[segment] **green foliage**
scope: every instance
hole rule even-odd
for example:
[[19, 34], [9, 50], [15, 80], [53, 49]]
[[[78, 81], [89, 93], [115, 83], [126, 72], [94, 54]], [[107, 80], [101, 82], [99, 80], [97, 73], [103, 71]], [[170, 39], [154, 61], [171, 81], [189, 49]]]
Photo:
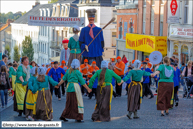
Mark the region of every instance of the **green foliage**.
[[22, 14], [22, 17], [25, 13], [26, 15], [26, 11], [25, 10]]
[[27, 56], [30, 62], [33, 61], [34, 51], [31, 37], [29, 36], [25, 36], [25, 40], [22, 41], [22, 56]]
[[49, 5], [51, 3], [55, 3], [59, 1], [57, 0], [52, 0], [48, 1]]
[[26, 13], [26, 10], [25, 12], [21, 13], [23, 12], [18, 12], [14, 14], [11, 12], [5, 13], [7, 14], [3, 13], [0, 13], [0, 22], [4, 24], [6, 24], [7, 19], [16, 20], [20, 17]]
[[19, 62], [20, 60], [20, 58], [19, 49], [17, 45], [14, 47], [14, 61]]
[[10, 47], [8, 44], [5, 46], [5, 50], [9, 53], [7, 53], [8, 59], [11, 59], [10, 54], [10, 50], [11, 52]]

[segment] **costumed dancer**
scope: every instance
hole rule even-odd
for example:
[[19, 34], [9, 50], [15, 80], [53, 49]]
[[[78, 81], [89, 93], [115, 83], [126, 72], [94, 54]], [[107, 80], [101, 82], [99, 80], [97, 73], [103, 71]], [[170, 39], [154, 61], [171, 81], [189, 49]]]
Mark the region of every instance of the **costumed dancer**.
[[[82, 28], [79, 39], [79, 42], [82, 53], [83, 52], [82, 57], [83, 55], [82, 64], [86, 58], [87, 59], [88, 59], [90, 65], [93, 62], [91, 61], [96, 61], [98, 67], [100, 68], [101, 66], [101, 61], [103, 60], [102, 55], [102, 54], [104, 51], [104, 44], [103, 31], [101, 31], [101, 29], [103, 29], [98, 27], [94, 24], [96, 9], [87, 9], [86, 12], [88, 17], [89, 23], [89, 25], [83, 28]], [[95, 38], [95, 40], [94, 38], [100, 31], [102, 32]], [[89, 43], [94, 39], [94, 41], [88, 47]], [[86, 48], [86, 50], [84, 53], [83, 51], [85, 50]]]
[[89, 84], [89, 88], [93, 88], [92, 87], [94, 83], [96, 78], [98, 77], [98, 86], [96, 90], [97, 94], [96, 99], [96, 104], [94, 113], [92, 114], [92, 118], [90, 118], [94, 121], [110, 121], [110, 116], [111, 104], [113, 93], [113, 87], [111, 83], [112, 81], [112, 77], [113, 77], [118, 81], [116, 82], [121, 83], [121, 77], [120, 77], [113, 71], [109, 69], [108, 68], [108, 62], [104, 60], [104, 61], [101, 62], [101, 69], [95, 72], [95, 73], [90, 80]]
[[69, 59], [70, 53], [70, 49], [68, 49], [68, 44], [69, 40], [65, 39], [62, 41], [62, 44], [64, 49], [61, 50], [60, 63], [61, 65], [63, 60], [64, 60], [67, 64]]
[[9, 76], [12, 87], [13, 91], [15, 91], [15, 82], [16, 78], [17, 66], [18, 68], [17, 64], [13, 64], [13, 67], [10, 67], [9, 70]]
[[172, 108], [173, 103], [174, 85], [173, 81], [174, 73], [173, 75], [174, 70], [173, 69], [170, 65], [170, 58], [168, 57], [164, 57], [163, 62], [165, 64], [160, 65], [156, 72], [152, 75], [154, 76], [158, 74], [160, 74], [160, 79], [158, 83], [158, 87], [157, 102], [156, 101], [157, 105], [157, 110], [161, 110], [161, 116], [164, 116], [164, 110], [166, 111], [166, 115], [170, 114], [169, 113], [169, 109]]
[[48, 83], [52, 84], [52, 86], [57, 86], [58, 82], [54, 81], [50, 76], [45, 76], [46, 72], [44, 67], [39, 67], [37, 71], [38, 71], [38, 76], [37, 80], [34, 85], [33, 88], [33, 89], [32, 93], [36, 93], [37, 91], [38, 97], [37, 95], [36, 108], [35, 107], [36, 112], [34, 113], [32, 114], [34, 114], [36, 119], [39, 119], [49, 121], [53, 119], [52, 111], [53, 113], [52, 104], [52, 97], [50, 92]]
[[24, 102], [27, 86], [28, 85], [23, 86], [22, 83], [26, 81], [26, 82], [29, 80], [30, 76], [30, 69], [33, 67], [30, 67], [28, 57], [25, 56], [21, 58], [22, 65], [19, 66], [17, 72], [16, 71], [15, 91], [14, 104], [15, 102], [14, 107], [14, 111], [20, 112], [19, 113], [18, 117], [19, 116], [21, 116], [24, 108]]
[[65, 82], [63, 81], [68, 81], [67, 88], [66, 92], [67, 90], [66, 104], [65, 108], [59, 120], [68, 121], [66, 118], [70, 119], [74, 119], [78, 122], [83, 122], [82, 119], [83, 121], [84, 108], [82, 96], [80, 87], [78, 83], [79, 83], [85, 87], [89, 93], [93, 90], [89, 89], [85, 82], [85, 81], [82, 76], [82, 75], [79, 70], [80, 64], [79, 60], [78, 59], [74, 59], [71, 64], [70, 70], [69, 68], [66, 73], [63, 77], [59, 84], [57, 85], [60, 85]]
[[37, 97], [37, 93], [33, 94], [32, 92], [34, 88], [33, 87], [35, 83], [37, 80], [37, 69], [39, 68], [34, 67], [30, 70], [30, 74], [32, 75], [28, 81], [28, 89], [26, 99], [26, 107], [25, 112], [26, 120], [29, 120], [34, 121], [33, 112], [34, 111], [35, 113], [35, 109]]
[[82, 59], [80, 46], [79, 43], [79, 38], [78, 33], [80, 32], [80, 28], [76, 25], [74, 27], [73, 25], [73, 30], [74, 36], [72, 36], [69, 40], [68, 47], [70, 50], [70, 56], [68, 61], [68, 65], [66, 66], [70, 67], [73, 59], [77, 59], [81, 62]]
[[[51, 67], [47, 69], [46, 74], [47, 76], [49, 72], [54, 66], [54, 62], [52, 60], [51, 65]], [[53, 95], [53, 92], [54, 88], [49, 82], [51, 95]]]
[[[108, 67], [108, 69], [113, 70], [114, 70], [114, 67], [116, 63], [115, 64], [115, 59], [113, 58], [111, 58], [111, 62], [109, 62]], [[113, 77], [112, 80], [112, 84], [115, 89], [116, 81]], [[114, 92], [116, 91], [113, 91], [113, 95], [115, 99], [117, 96], [118, 95]]]
[[124, 78], [122, 82], [124, 81], [125, 82], [129, 80], [131, 77], [132, 79], [132, 81], [128, 87], [128, 113], [127, 117], [130, 119], [132, 119], [131, 117], [132, 113], [134, 113], [134, 117], [132, 118], [137, 119], [139, 118], [137, 114], [137, 110], [141, 109], [140, 108], [140, 105], [142, 101], [142, 97], [143, 89], [141, 83], [143, 80], [143, 76], [150, 76], [151, 74], [149, 72], [143, 71], [140, 69], [141, 63], [139, 60], [135, 60], [134, 65], [134, 69], [130, 71], [126, 77]]

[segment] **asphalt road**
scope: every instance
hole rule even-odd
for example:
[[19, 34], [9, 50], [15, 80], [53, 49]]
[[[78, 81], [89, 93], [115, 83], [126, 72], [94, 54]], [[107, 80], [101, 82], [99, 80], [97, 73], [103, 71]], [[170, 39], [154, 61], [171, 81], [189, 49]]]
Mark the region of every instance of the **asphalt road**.
[[[84, 96], [83, 98], [85, 110], [84, 119], [84, 123], [76, 123], [75, 120], [70, 120], [66, 123], [62, 122], [62, 128], [71, 129], [75, 128], [78, 129], [88, 129], [109, 128], [109, 129], [113, 128], [117, 129], [132, 128], [171, 128], [193, 128], [193, 99], [185, 99], [180, 97], [179, 106], [171, 110], [169, 116], [160, 117], [160, 111], [158, 111], [157, 112], [155, 103], [156, 101], [156, 96], [152, 99], [144, 98], [141, 105], [141, 109], [138, 112], [140, 119], [134, 119], [130, 120], [126, 117], [127, 111], [127, 97], [124, 91], [122, 97], [117, 98], [113, 98], [112, 103], [111, 117], [111, 121], [109, 122], [92, 122], [91, 117], [92, 114], [94, 110], [95, 104], [94, 96], [91, 100], [88, 100], [88, 98]], [[18, 113], [13, 111], [13, 107], [12, 102], [10, 102], [7, 108], [2, 110], [1, 109], [0, 116], [1, 121], [26, 121], [24, 117], [17, 117]], [[58, 100], [54, 95], [53, 100], [53, 111], [54, 121], [59, 121], [59, 118], [65, 107], [66, 98], [67, 97], [63, 96], [61, 101], [58, 101]]]

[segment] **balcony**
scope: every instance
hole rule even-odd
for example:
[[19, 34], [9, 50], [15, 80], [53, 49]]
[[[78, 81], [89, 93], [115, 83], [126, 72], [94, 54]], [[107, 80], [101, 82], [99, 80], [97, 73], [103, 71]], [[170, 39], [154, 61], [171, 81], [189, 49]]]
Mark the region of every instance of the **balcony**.
[[58, 41], [51, 41], [51, 46], [50, 47], [51, 49], [60, 50], [62, 49], [62, 44]]

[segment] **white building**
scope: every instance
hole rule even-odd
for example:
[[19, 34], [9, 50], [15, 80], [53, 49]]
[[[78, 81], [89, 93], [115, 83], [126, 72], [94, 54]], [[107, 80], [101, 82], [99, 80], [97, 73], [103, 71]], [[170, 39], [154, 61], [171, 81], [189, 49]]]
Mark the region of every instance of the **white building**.
[[188, 60], [193, 60], [193, 17], [192, 13], [193, 5], [193, 1], [191, 0], [182, 0], [184, 1], [180, 1], [180, 23], [178, 24], [169, 24], [168, 27], [168, 37], [169, 41], [168, 56], [170, 56], [170, 57], [174, 55], [175, 57], [179, 59], [179, 64], [183, 63], [187, 63]]
[[[42, 27], [36, 26], [29, 26], [28, 23], [28, 17], [29, 15], [36, 16], [51, 16], [52, 10], [52, 4], [45, 4], [41, 5], [37, 3], [36, 4], [31, 10], [11, 24], [12, 38], [12, 47], [13, 49], [16, 44], [19, 48], [20, 55], [22, 52], [22, 42], [25, 38], [25, 36], [29, 36], [32, 38], [32, 42], [34, 50], [34, 59], [33, 59], [36, 63], [40, 64], [49, 62], [50, 54], [51, 56], [50, 43], [50, 36], [52, 31], [50, 31], [51, 29], [51, 27], [45, 27], [47, 26]], [[15, 50], [11, 49], [11, 59], [13, 62], [13, 57], [14, 51]]]
[[[79, 17], [85, 17], [85, 25], [87, 25], [89, 24], [87, 15], [86, 10], [89, 9], [95, 9], [97, 10], [95, 16], [95, 25], [102, 28], [103, 27], [115, 16], [116, 11], [115, 6], [119, 4], [119, 0], [79, 0], [78, 8], [79, 10]], [[104, 52], [105, 50], [103, 57], [107, 59], [115, 57], [116, 55], [115, 50], [116, 52], [116, 21], [115, 21], [112, 23], [103, 30], [104, 41], [105, 43], [105, 47]]]

